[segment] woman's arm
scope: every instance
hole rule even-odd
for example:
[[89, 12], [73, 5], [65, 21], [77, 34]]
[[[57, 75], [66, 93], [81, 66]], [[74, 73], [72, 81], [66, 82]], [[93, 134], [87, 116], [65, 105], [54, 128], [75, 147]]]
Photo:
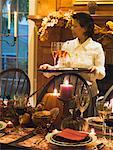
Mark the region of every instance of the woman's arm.
[[105, 66], [104, 68], [105, 62], [105, 57], [103, 49], [101, 45], [99, 43], [99, 46], [97, 50], [96, 49], [96, 53], [94, 59], [94, 66], [93, 66], [89, 68], [91, 73], [94, 73], [94, 79], [99, 79], [100, 80], [104, 78], [105, 76]]

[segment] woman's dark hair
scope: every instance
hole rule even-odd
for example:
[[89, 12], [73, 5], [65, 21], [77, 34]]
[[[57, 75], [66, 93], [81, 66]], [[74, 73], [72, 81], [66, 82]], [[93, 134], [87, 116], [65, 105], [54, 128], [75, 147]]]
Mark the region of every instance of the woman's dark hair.
[[81, 13], [76, 13], [72, 15], [72, 19], [76, 19], [77, 21], [80, 25], [82, 27], [86, 29], [86, 31], [85, 35], [89, 37], [93, 37], [94, 33], [94, 21], [92, 17], [88, 14], [87, 13], [79, 12]]

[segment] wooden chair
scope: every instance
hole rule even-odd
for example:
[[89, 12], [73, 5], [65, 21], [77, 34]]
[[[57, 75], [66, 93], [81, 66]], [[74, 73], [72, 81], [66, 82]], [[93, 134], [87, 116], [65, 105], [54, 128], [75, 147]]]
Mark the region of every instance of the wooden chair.
[[98, 102], [100, 100], [104, 102], [107, 101], [108, 101], [113, 98], [113, 84], [107, 91], [105, 94], [106, 95], [99, 96], [97, 99]]
[[18, 68], [13, 68], [5, 70], [0, 73], [0, 94], [1, 98], [5, 99], [5, 98], [9, 100], [9, 99], [13, 99], [14, 97], [14, 95], [25, 95], [29, 96], [30, 94], [30, 81], [28, 75], [22, 70]]
[[[43, 89], [38, 96], [37, 100], [37, 104], [41, 102], [44, 102], [46, 109], [50, 109], [49, 110], [54, 107], [59, 107], [60, 111], [60, 115], [64, 114], [68, 110], [66, 110], [67, 105], [67, 101], [66, 102], [61, 100], [60, 98], [56, 98], [56, 99], [51, 97], [49, 93], [53, 93], [54, 89], [56, 88], [59, 94], [60, 92], [60, 85], [63, 84], [64, 80], [65, 79], [66, 79], [70, 82], [69, 83], [73, 85], [73, 95], [74, 99], [73, 101], [72, 99], [72, 105], [70, 102], [69, 106], [70, 105], [69, 107], [73, 110], [73, 117], [75, 117], [77, 108], [76, 105], [74, 105], [76, 102], [76, 95], [77, 97], [77, 98], [81, 98], [81, 101], [87, 94], [87, 99], [88, 97], [89, 101], [88, 105], [90, 105], [90, 103], [92, 100], [92, 96], [90, 88], [86, 80], [80, 75], [76, 73], [69, 72], [67, 73], [63, 73], [57, 76], [54, 76], [43, 88]], [[68, 100], [69, 101], [71, 102], [71, 100]], [[84, 93], [85, 90], [85, 95]], [[74, 101], [74, 103], [73, 102]]]

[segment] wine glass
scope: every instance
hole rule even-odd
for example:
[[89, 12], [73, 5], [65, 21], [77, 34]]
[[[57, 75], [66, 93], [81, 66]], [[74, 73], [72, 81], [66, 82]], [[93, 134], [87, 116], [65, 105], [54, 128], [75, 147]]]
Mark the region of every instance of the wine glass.
[[[109, 101], [103, 101], [103, 99], [99, 100], [97, 100], [96, 105], [97, 110], [100, 118], [101, 118], [103, 123], [102, 128], [102, 130], [105, 136], [106, 133], [106, 121], [105, 121], [108, 116], [112, 113], [112, 108]], [[105, 138], [105, 137], [104, 136], [104, 138]]]
[[78, 108], [79, 109], [81, 114], [80, 115], [81, 118], [83, 118], [83, 114], [86, 109], [88, 108], [90, 100], [90, 98], [87, 90], [85, 86], [83, 89], [80, 89], [79, 87], [78, 94], [77, 93], [75, 99], [76, 97], [76, 104]]
[[55, 66], [57, 62], [58, 53], [59, 49], [60, 51], [63, 43], [64, 42], [51, 42], [51, 51], [54, 61], [54, 66]]
[[109, 138], [108, 143], [109, 141], [108, 146], [112, 146], [112, 142], [111, 141], [112, 137], [113, 125], [113, 119], [111, 117], [110, 119], [110, 115], [106, 120], [105, 118], [105, 121], [109, 135]]
[[14, 104], [15, 110], [18, 115], [22, 115], [26, 112], [28, 100], [27, 101], [27, 96], [21, 95], [16, 96], [18, 95], [14, 96], [15, 102]]

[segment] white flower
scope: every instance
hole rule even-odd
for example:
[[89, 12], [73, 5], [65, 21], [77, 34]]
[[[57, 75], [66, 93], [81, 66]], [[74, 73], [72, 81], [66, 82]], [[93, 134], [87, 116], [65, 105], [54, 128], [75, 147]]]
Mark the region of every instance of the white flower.
[[[65, 22], [66, 20], [67, 23], [65, 25], [66, 29], [68, 27], [70, 26], [68, 26], [71, 19], [72, 11], [66, 12], [65, 13], [61, 11], [54, 11], [56, 12], [49, 13], [47, 17], [44, 17], [42, 21], [41, 26], [39, 29], [38, 33], [40, 40], [42, 40], [42, 38], [44, 42], [44, 36], [45, 35], [45, 36], [46, 37], [45, 40], [47, 39], [47, 35], [46, 35], [44, 34], [46, 34], [48, 33], [46, 31], [48, 27], [53, 27], [58, 24], [60, 19], [61, 19]], [[60, 26], [64, 26], [64, 23], [63, 23], [61, 24], [60, 25]], [[43, 38], [41, 37], [43, 36]]]
[[111, 21], [107, 21], [106, 23], [106, 27], [107, 25], [112, 31], [113, 29], [113, 22]]

